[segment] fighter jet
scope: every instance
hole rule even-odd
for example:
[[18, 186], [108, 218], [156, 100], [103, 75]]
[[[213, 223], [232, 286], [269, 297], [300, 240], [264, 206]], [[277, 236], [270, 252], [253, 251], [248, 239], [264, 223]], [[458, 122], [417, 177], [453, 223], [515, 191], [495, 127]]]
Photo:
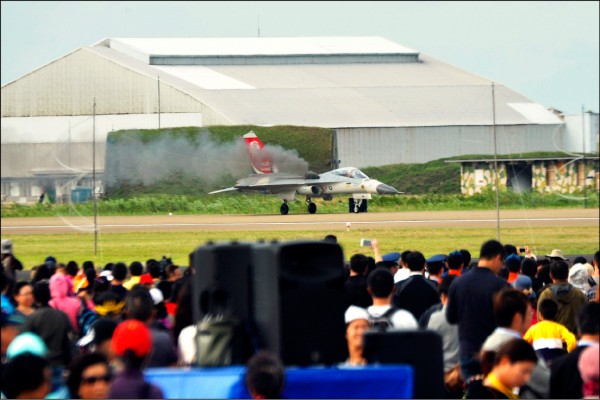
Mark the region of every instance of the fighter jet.
[[345, 167], [319, 174], [309, 171], [303, 176], [279, 172], [269, 156], [263, 149], [264, 145], [254, 133], [251, 131], [243, 136], [253, 169], [255, 173], [246, 178], [239, 179], [233, 187], [215, 191], [208, 193], [213, 194], [232, 191], [261, 193], [277, 195], [283, 202], [280, 208], [281, 215], [287, 215], [289, 211], [288, 201], [294, 201], [297, 195], [305, 195], [308, 212], [312, 214], [316, 213], [317, 206], [311, 199], [316, 198], [322, 198], [327, 201], [331, 201], [334, 195], [351, 195], [354, 200], [354, 212], [358, 213], [363, 200], [371, 199], [371, 194], [385, 195], [390, 194], [401, 194], [398, 190], [379, 181], [370, 178], [358, 169], [353, 167]]

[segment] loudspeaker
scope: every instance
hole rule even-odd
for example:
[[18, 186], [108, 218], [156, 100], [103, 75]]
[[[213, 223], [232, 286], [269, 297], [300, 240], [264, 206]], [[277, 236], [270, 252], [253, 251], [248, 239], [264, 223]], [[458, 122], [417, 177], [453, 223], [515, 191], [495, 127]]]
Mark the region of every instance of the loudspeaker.
[[369, 332], [364, 333], [363, 350], [363, 355], [366, 359], [368, 364], [410, 364], [414, 370], [413, 398], [445, 398], [442, 337], [437, 333], [430, 330], [393, 330], [384, 332]]
[[330, 365], [344, 361], [347, 356], [344, 315], [345, 310], [343, 268], [344, 261], [342, 249], [337, 243], [318, 241], [294, 241], [281, 243], [258, 244], [254, 247], [253, 256], [254, 315], [256, 327], [265, 347], [279, 355], [285, 365], [305, 366], [319, 364]]
[[193, 322], [197, 323], [208, 313], [228, 312], [240, 319], [247, 325], [252, 325], [252, 289], [251, 280], [252, 270], [251, 265], [252, 243], [227, 242], [209, 243], [196, 249], [191, 258], [194, 269], [192, 288]]

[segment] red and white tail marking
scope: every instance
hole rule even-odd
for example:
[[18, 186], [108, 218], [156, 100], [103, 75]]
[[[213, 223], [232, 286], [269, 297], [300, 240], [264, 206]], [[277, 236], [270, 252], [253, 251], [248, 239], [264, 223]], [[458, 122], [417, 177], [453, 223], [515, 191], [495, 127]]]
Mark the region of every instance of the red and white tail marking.
[[270, 156], [263, 150], [264, 146], [260, 139], [255, 135], [252, 130], [243, 136], [251, 162], [252, 166], [254, 170], [257, 174], [266, 174], [273, 173], [272, 160]]

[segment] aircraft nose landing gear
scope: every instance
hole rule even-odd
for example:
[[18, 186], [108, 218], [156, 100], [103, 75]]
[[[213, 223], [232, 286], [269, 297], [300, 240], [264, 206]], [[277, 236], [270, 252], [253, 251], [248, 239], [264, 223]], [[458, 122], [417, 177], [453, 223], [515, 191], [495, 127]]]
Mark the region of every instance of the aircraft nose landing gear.
[[287, 215], [289, 211], [289, 207], [286, 200], [285, 199], [280, 208], [280, 211], [281, 215]]
[[309, 213], [311, 214], [315, 214], [317, 210], [317, 208], [316, 204], [312, 202], [310, 198], [307, 197], [306, 202], [307, 208]]

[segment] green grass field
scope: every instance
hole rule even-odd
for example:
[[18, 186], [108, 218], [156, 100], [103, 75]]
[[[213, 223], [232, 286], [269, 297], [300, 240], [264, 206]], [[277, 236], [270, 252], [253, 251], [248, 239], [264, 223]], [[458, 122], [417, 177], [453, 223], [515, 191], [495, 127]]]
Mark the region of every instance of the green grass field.
[[[496, 237], [496, 229], [481, 228], [425, 229], [362, 229], [352, 227], [350, 231], [343, 229], [334, 232], [314, 231], [213, 232], [113, 233], [98, 235], [98, 252], [94, 257], [94, 235], [77, 233], [70, 234], [31, 235], [11, 234], [15, 254], [24, 264], [27, 269], [42, 263], [49, 254], [55, 256], [59, 262], [77, 261], [80, 265], [84, 260], [92, 260], [100, 267], [109, 262], [122, 261], [128, 263], [137, 260], [144, 262], [151, 258], [160, 259], [163, 255], [170, 256], [177, 265], [188, 265], [188, 254], [208, 241], [255, 241], [260, 239], [285, 241], [292, 240], [321, 240], [328, 232], [336, 235], [347, 259], [357, 252], [371, 255], [371, 249], [358, 246], [361, 238], [375, 238], [379, 240], [382, 253], [412, 249], [418, 250], [424, 253], [426, 257], [439, 253], [447, 253], [455, 249], [467, 248], [475, 258], [483, 241]], [[591, 254], [598, 250], [599, 236], [597, 227], [563, 227], [561, 228], [507, 228], [501, 230], [501, 241], [519, 246], [529, 245], [537, 255], [548, 254], [555, 247], [569, 253]], [[2, 239], [9, 237], [3, 234]]]

